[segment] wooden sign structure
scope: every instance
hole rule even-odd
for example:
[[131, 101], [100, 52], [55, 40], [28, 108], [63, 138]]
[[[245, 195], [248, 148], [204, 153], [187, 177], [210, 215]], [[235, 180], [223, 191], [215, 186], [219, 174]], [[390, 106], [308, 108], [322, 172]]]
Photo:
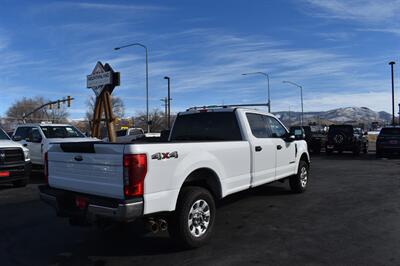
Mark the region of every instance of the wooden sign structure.
[[[96, 94], [96, 98], [92, 121], [91, 130], [92, 137], [101, 138], [101, 122], [104, 121], [107, 127], [108, 135], [109, 142], [116, 142], [116, 137], [114, 125], [115, 119], [112, 108], [112, 102], [111, 95], [115, 87], [120, 85], [120, 73], [113, 70], [111, 66], [107, 62], [104, 66], [101, 62], [97, 62], [95, 67], [91, 74], [87, 76], [87, 88], [91, 88]], [[104, 114], [104, 120], [103, 117], [103, 112]]]

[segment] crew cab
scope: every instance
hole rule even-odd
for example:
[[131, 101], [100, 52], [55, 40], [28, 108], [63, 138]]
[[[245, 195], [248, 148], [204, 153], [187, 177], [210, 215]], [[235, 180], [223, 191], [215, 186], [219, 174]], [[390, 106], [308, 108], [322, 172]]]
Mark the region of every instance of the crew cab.
[[300, 193], [306, 190], [308, 182], [310, 162], [306, 141], [296, 139], [276, 117], [271, 114], [244, 108], [206, 108], [192, 109], [178, 114], [170, 133], [168, 141], [156, 143], [135, 142], [122, 144], [118, 143], [85, 142], [79, 143], [64, 143], [52, 145], [46, 156], [48, 184], [40, 187], [41, 199], [54, 207], [60, 216], [69, 217], [73, 224], [88, 224], [110, 221], [130, 222], [143, 217], [153, 231], [168, 230], [171, 236], [186, 247], [192, 248], [202, 245], [210, 238], [214, 227], [216, 212], [215, 202], [231, 194], [275, 181], [288, 179], [292, 191]]
[[23, 187], [27, 185], [30, 175], [31, 168], [30, 161], [29, 151], [20, 144], [13, 142], [5, 132], [0, 128], [0, 183], [12, 183], [16, 187]]
[[24, 147], [28, 148], [30, 152], [31, 160], [32, 164], [44, 166], [44, 154], [47, 150], [50, 144], [50, 143], [73, 142], [78, 142], [91, 140], [93, 141], [98, 139], [90, 139], [88, 138], [72, 125], [64, 124], [58, 124], [40, 123], [38, 124], [26, 124], [18, 125], [15, 130], [13, 136], [13, 140], [21, 143]]

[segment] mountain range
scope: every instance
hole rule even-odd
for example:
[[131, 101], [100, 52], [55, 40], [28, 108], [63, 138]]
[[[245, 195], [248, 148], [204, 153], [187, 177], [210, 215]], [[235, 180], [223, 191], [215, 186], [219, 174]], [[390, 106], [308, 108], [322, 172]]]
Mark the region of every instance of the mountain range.
[[[370, 109], [366, 107], [347, 107], [343, 108], [339, 108], [327, 111], [315, 112], [304, 112], [304, 124], [307, 124], [315, 122], [318, 124], [323, 124], [327, 125], [332, 124], [364, 124], [369, 125], [373, 122], [377, 122], [380, 124], [386, 124], [390, 122], [392, 117], [391, 114], [384, 111], [377, 112]], [[287, 125], [294, 125], [300, 123], [301, 112], [279, 111], [281, 112], [273, 112], [281, 121]]]

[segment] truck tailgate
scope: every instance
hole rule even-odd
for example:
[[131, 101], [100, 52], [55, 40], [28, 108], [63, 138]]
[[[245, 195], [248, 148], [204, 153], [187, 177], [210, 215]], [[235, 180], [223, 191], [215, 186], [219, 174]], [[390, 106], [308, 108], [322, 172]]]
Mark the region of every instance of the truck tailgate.
[[123, 164], [124, 144], [84, 143], [63, 143], [53, 145], [49, 150], [48, 156], [49, 184], [51, 187], [89, 194], [114, 198], [124, 198], [123, 187]]

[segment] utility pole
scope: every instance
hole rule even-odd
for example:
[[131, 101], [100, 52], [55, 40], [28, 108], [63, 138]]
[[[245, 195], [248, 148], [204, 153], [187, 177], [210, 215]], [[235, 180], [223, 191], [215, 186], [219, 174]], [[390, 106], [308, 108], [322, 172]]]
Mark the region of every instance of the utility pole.
[[271, 113], [271, 106], [270, 89], [270, 77], [268, 73], [262, 72], [252, 72], [250, 73], [244, 73], [241, 75], [262, 75], [266, 77], [267, 79], [267, 90], [268, 96], [267, 94], [268, 108], [268, 112]]
[[163, 102], [164, 106], [164, 117], [167, 129], [168, 127], [169, 129], [168, 113], [167, 115], [168, 109], [168, 98], [166, 97], [160, 100]]
[[167, 118], [167, 127], [169, 131], [171, 127], [171, 117], [170, 112], [171, 104], [171, 100], [172, 100], [170, 96], [170, 77], [166, 76], [163, 78], [166, 79], [168, 82], [168, 86], [167, 99], [168, 103]]
[[300, 89], [301, 99], [301, 126], [303, 126], [304, 119], [304, 115], [303, 98], [303, 87], [300, 85], [299, 85], [296, 83], [289, 81], [283, 81], [283, 83], [286, 83], [291, 84], [299, 88]]
[[392, 125], [395, 126], [395, 105], [394, 84], [394, 65], [395, 63], [396, 62], [392, 61], [388, 63], [391, 67], [391, 77], [392, 93]]
[[145, 54], [146, 74], [146, 119], [147, 129], [147, 133], [150, 133], [150, 124], [151, 122], [149, 120], [149, 72], [148, 53], [148, 49], [146, 45], [139, 43], [133, 43], [131, 44], [122, 46], [114, 48], [114, 50], [119, 50], [123, 48], [134, 46], [139, 46], [145, 49]]

